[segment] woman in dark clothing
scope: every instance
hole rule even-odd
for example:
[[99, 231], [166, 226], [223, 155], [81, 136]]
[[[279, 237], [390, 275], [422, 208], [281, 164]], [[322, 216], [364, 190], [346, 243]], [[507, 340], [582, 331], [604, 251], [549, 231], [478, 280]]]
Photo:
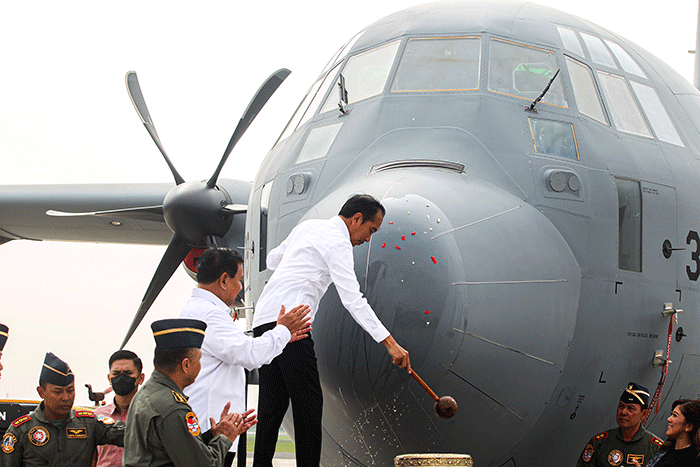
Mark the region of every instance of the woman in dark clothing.
[[668, 419], [668, 427], [666, 431], [667, 439], [659, 451], [645, 467], [689, 467], [700, 466], [700, 400], [679, 399], [672, 404], [672, 412]]

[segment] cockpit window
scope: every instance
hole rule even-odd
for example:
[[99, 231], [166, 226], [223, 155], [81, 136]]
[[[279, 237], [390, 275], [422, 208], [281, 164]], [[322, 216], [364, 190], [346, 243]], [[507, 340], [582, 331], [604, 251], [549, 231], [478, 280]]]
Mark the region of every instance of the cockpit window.
[[528, 118], [536, 153], [543, 154], [553, 155], [578, 161], [580, 159], [573, 126], [571, 123], [567, 123], [540, 119]]
[[[546, 50], [522, 45], [498, 39], [492, 39], [489, 63], [489, 91], [514, 96], [530, 100], [536, 99], [543, 91], [558, 69], [555, 53]], [[565, 107], [569, 107], [564, 95], [560, 76], [553, 81], [549, 90], [542, 99], [542, 103]]]
[[616, 69], [618, 68], [610, 52], [600, 38], [586, 33], [580, 33], [590, 53], [592, 59], [595, 63]]
[[627, 72], [643, 78], [647, 78], [646, 74], [645, 74], [641, 68], [637, 63], [620, 45], [616, 43], [611, 41], [605, 40], [605, 42], [612, 51], [615, 56], [620, 63], [623, 69]]
[[572, 85], [575, 101], [579, 112], [603, 123], [608, 124], [595, 83], [592, 70], [588, 66], [581, 62], [567, 56], [566, 61]]
[[605, 96], [609, 105], [609, 109], [614, 123], [619, 130], [648, 137], [652, 136], [639, 108], [625, 79], [620, 76], [598, 71], [598, 76]]
[[313, 84], [293, 115], [277, 141], [278, 142], [282, 141], [294, 132], [309, 106], [311, 101], [315, 96], [324, 79], [320, 79]]
[[328, 63], [321, 74], [324, 75], [332, 66], [336, 65], [339, 59], [345, 56], [364, 33], [364, 30], [354, 36], [345, 44], [339, 49], [333, 57]]
[[481, 41], [479, 37], [450, 37], [446, 38], [415, 38], [409, 40], [401, 58], [397, 73], [391, 88], [392, 92], [421, 91], [451, 91], [474, 90], [478, 89], [481, 50]]
[[308, 109], [300, 121], [298, 126], [302, 125], [312, 117], [322, 102], [330, 87], [335, 83], [335, 79], [337, 72], [338, 64], [327, 74], [317, 92], [314, 98], [309, 105]]
[[582, 57], [584, 56], [583, 49], [579, 40], [574, 31], [570, 29], [559, 26], [557, 26], [558, 31], [563, 43], [564, 48]]
[[643, 84], [631, 81], [632, 87], [658, 139], [668, 143], [683, 147], [682, 141], [655, 90], [652, 88]]
[[[379, 94], [383, 91], [396, 55], [400, 41], [396, 41], [349, 58], [346, 65], [341, 72], [344, 77], [348, 99], [347, 103], [350, 104]], [[331, 95], [321, 112], [337, 107], [337, 100]]]
[[308, 135], [300, 152], [295, 161], [296, 164], [325, 157], [328, 152], [338, 133], [343, 122], [340, 122], [329, 125], [318, 127], [311, 130]]

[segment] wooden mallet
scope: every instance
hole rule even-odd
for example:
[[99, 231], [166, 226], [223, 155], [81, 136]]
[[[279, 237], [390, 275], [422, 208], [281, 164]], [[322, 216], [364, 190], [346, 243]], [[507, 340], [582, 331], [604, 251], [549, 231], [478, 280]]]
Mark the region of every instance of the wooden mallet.
[[434, 408], [437, 415], [444, 419], [448, 419], [456, 414], [458, 406], [454, 398], [447, 396], [438, 397], [422, 379], [418, 376], [416, 372], [412, 370], [410, 373], [413, 377], [432, 398], [435, 402]]

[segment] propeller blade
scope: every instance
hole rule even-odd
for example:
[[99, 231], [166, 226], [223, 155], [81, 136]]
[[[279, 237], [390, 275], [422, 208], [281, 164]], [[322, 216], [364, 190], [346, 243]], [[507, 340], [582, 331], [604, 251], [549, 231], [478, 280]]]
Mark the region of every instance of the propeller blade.
[[173, 175], [177, 185], [184, 183], [184, 179], [179, 174], [164, 150], [157, 133], [144, 99], [138, 80], [137, 75], [135, 71], [129, 71], [126, 75], [126, 84], [129, 96], [142, 122], [163, 156]]
[[171, 239], [171, 240], [157, 268], [128, 331], [120, 348], [123, 349], [135, 331], [154, 301], [175, 271], [180, 264], [190, 252], [191, 248], [185, 240], [175, 235]]
[[271, 75], [258, 90], [246, 109], [235, 130], [231, 138], [220, 162], [214, 173], [207, 183], [207, 188], [213, 188], [216, 184], [219, 175], [223, 167], [233, 148], [248, 128], [259, 112], [281, 84], [291, 72], [289, 69], [280, 69]]
[[126, 219], [143, 220], [147, 221], [164, 222], [163, 211], [163, 205], [153, 206], [130, 208], [88, 212], [68, 212], [53, 210], [46, 211], [47, 215], [55, 217], [81, 217], [85, 216], [108, 217], [117, 217]]

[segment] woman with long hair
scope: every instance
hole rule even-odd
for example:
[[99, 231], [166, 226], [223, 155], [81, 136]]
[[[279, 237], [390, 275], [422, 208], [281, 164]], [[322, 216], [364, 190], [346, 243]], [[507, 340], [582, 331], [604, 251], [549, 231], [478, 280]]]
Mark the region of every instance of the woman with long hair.
[[645, 467], [681, 467], [700, 466], [700, 400], [678, 399], [672, 405], [672, 412], [668, 419], [668, 426], [666, 432], [667, 438], [657, 454], [651, 460]]

